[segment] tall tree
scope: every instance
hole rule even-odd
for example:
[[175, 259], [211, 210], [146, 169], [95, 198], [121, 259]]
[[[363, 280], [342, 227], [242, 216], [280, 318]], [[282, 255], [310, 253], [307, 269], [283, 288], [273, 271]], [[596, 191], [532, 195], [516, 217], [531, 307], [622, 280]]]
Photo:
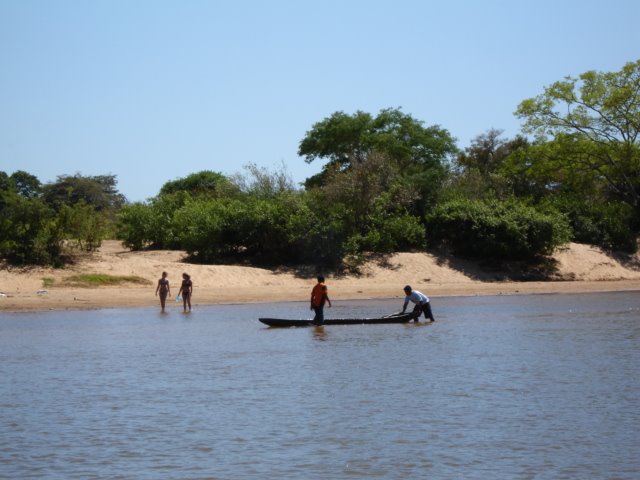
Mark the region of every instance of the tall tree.
[[34, 198], [40, 195], [42, 187], [41, 183], [37, 177], [25, 171], [19, 170], [13, 173], [10, 178], [14, 181], [18, 195], [28, 198]]
[[456, 151], [455, 140], [448, 131], [436, 125], [425, 127], [422, 122], [403, 112], [399, 109], [382, 109], [376, 117], [368, 113], [359, 111], [352, 115], [337, 111], [329, 117], [313, 125], [299, 144], [298, 154], [305, 157], [305, 162], [310, 163], [317, 159], [328, 159], [328, 163], [323, 168], [323, 173], [307, 182], [307, 186], [324, 183], [326, 175], [333, 170], [345, 171], [362, 162], [373, 152], [384, 154], [401, 168], [412, 167], [419, 167], [424, 169], [441, 167]]
[[464, 151], [459, 153], [455, 162], [455, 169], [446, 190], [449, 197], [476, 199], [501, 198], [507, 198], [520, 190], [521, 177], [516, 175], [506, 171], [503, 167], [510, 156], [528, 146], [528, 140], [523, 136], [517, 136], [512, 139], [505, 139], [501, 138], [503, 131], [498, 129], [491, 129], [486, 132], [475, 137]]
[[220, 173], [211, 171], [202, 171], [191, 174], [186, 177], [167, 182], [162, 187], [160, 191], [160, 195], [166, 195], [181, 192], [186, 192], [194, 197], [219, 198], [231, 195], [237, 193], [238, 189], [229, 179]]
[[563, 184], [575, 184], [599, 189], [610, 199], [622, 201], [632, 206], [640, 216], [640, 60], [627, 64], [618, 72], [604, 72], [588, 71], [576, 78], [568, 77], [547, 87], [542, 95], [522, 101], [516, 112], [517, 117], [525, 120], [523, 128], [525, 132], [536, 135], [536, 146], [526, 157], [527, 170], [537, 172]]
[[486, 132], [475, 137], [471, 142], [470, 146], [458, 155], [456, 162], [460, 168], [467, 171], [476, 169], [482, 176], [486, 176], [499, 170], [506, 158], [514, 151], [527, 145], [527, 139], [521, 136], [517, 136], [512, 140], [500, 138], [504, 130], [496, 129], [491, 129]]
[[125, 203], [125, 199], [124, 195], [120, 194], [116, 188], [117, 182], [115, 175], [83, 176], [79, 173], [72, 176], [68, 175], [61, 175], [57, 177], [57, 181], [43, 186], [43, 197], [46, 202], [57, 210], [63, 205], [74, 205], [83, 202], [94, 207], [96, 211], [101, 211], [117, 209]]
[[34, 198], [40, 196], [42, 189], [42, 185], [37, 177], [25, 171], [18, 170], [9, 176], [4, 172], [0, 170], [0, 191], [10, 191], [27, 198]]

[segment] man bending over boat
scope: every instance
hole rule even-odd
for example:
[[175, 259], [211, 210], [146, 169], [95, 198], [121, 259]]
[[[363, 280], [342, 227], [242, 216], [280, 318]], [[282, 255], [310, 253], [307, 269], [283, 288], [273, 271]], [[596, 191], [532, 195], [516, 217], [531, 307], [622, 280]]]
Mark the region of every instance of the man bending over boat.
[[419, 316], [423, 313], [426, 319], [430, 319], [431, 323], [435, 321], [432, 312], [429, 298], [421, 292], [413, 289], [410, 285], [406, 285], [403, 290], [406, 294], [402, 310], [402, 313], [404, 313], [410, 301], [416, 304], [413, 311], [415, 315], [414, 321], [419, 323]]
[[312, 288], [311, 296], [310, 309], [314, 310], [315, 314], [313, 321], [314, 325], [322, 325], [324, 322], [324, 314], [323, 312], [325, 303], [328, 303], [329, 307], [331, 307], [331, 302], [328, 296], [328, 289], [324, 282], [325, 278], [322, 276], [317, 276], [317, 284]]

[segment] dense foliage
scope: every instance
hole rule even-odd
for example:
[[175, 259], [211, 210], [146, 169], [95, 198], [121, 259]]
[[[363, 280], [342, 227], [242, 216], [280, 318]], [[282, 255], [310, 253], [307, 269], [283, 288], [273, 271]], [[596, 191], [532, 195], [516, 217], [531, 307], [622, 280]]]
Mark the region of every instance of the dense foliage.
[[367, 160], [372, 153], [384, 154], [408, 175], [431, 170], [442, 170], [450, 157], [457, 152], [455, 140], [448, 131], [436, 125], [425, 127], [423, 123], [404, 113], [399, 109], [383, 109], [375, 117], [368, 113], [359, 111], [352, 115], [337, 111], [329, 117], [315, 124], [300, 142], [298, 152], [309, 163], [319, 159], [328, 160], [321, 173], [307, 180], [306, 188], [326, 185], [328, 175], [337, 171], [345, 171]]
[[57, 181], [43, 186], [36, 177], [23, 171], [17, 171], [10, 175], [0, 171], [0, 257], [14, 264], [62, 265], [68, 254], [76, 250], [92, 251], [99, 246], [103, 238], [113, 234], [116, 213], [125, 199], [115, 188], [116, 182], [114, 176], [84, 177], [79, 175], [58, 177]]
[[306, 180], [304, 189], [297, 188], [284, 166], [272, 172], [251, 163], [244, 172], [229, 176], [206, 170], [167, 182], [154, 199], [129, 205], [116, 188], [115, 176], [59, 176], [56, 182], [44, 185], [29, 172], [0, 173], [0, 257], [16, 264], [60, 264], [70, 248], [94, 250], [103, 238], [116, 234], [131, 249], [158, 248], [186, 250], [194, 261], [210, 263], [232, 261], [266, 264], [311, 264], [321, 266], [357, 265], [369, 254], [443, 247], [465, 256], [526, 260], [550, 254], [556, 247], [571, 240], [599, 245], [610, 250], [636, 251], [640, 220], [640, 60], [612, 73], [590, 72], [552, 84], [540, 95], [522, 102], [515, 113], [524, 120], [523, 134], [507, 140], [495, 128], [477, 136], [466, 149], [459, 151], [451, 134], [439, 126], [428, 126], [398, 109], [383, 109], [376, 116], [362, 111], [351, 114], [336, 112], [312, 126], [300, 141], [298, 153], [308, 162], [324, 161], [320, 173]]
[[186, 192], [195, 196], [209, 198], [219, 198], [231, 195], [239, 189], [223, 175], [219, 173], [210, 171], [204, 171], [192, 174], [186, 177], [167, 182], [162, 187], [159, 194], [163, 196], [179, 192]]
[[[619, 72], [586, 72], [576, 78], [569, 77], [546, 88], [543, 94], [522, 102], [515, 113], [525, 121], [524, 131], [535, 135], [535, 142], [525, 151], [508, 159], [508, 166], [511, 172], [517, 172], [546, 197], [567, 197], [556, 203], [568, 205], [581, 239], [590, 238], [589, 228], [580, 228], [581, 218], [592, 224], [599, 233], [594, 240], [605, 246], [634, 251], [637, 247], [635, 240], [640, 221], [640, 61], [626, 64]], [[582, 197], [586, 205], [576, 212], [574, 199]]]
[[440, 205], [427, 217], [427, 226], [430, 240], [435, 243], [447, 245], [456, 254], [485, 258], [497, 258], [525, 260], [552, 253], [554, 249], [570, 240], [571, 231], [565, 217], [557, 212], [544, 213], [517, 200], [503, 201], [483, 201], [462, 199], [450, 201]]

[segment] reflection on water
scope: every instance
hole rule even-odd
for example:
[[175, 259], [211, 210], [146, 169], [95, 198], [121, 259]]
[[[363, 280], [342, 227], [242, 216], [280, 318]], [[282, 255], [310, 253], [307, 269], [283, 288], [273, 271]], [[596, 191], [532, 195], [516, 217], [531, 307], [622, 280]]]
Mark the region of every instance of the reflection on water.
[[317, 340], [323, 341], [327, 340], [327, 333], [324, 326], [315, 326], [311, 328], [311, 329], [314, 339]]
[[[450, 298], [433, 298], [435, 324], [330, 326], [293, 329], [269, 329], [257, 321], [258, 316], [305, 317], [308, 303], [198, 307], [188, 316], [173, 310], [163, 316], [154, 310], [116, 310], [1, 315], [0, 330], [0, 478], [151, 478], [306, 478], [534, 478], [539, 479], [638, 478], [640, 451], [640, 293]], [[398, 310], [399, 300], [334, 303], [330, 316], [374, 316]]]

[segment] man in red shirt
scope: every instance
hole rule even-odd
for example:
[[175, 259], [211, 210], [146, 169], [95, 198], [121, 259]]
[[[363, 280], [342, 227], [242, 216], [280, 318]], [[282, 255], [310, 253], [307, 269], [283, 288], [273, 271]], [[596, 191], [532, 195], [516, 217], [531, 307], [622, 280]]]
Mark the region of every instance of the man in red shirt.
[[314, 324], [321, 325], [324, 323], [324, 315], [323, 311], [325, 303], [328, 303], [329, 307], [331, 307], [331, 302], [328, 296], [328, 289], [324, 282], [325, 280], [323, 276], [318, 276], [317, 279], [318, 283], [312, 288], [311, 296], [310, 309], [314, 310], [315, 314], [313, 321]]

